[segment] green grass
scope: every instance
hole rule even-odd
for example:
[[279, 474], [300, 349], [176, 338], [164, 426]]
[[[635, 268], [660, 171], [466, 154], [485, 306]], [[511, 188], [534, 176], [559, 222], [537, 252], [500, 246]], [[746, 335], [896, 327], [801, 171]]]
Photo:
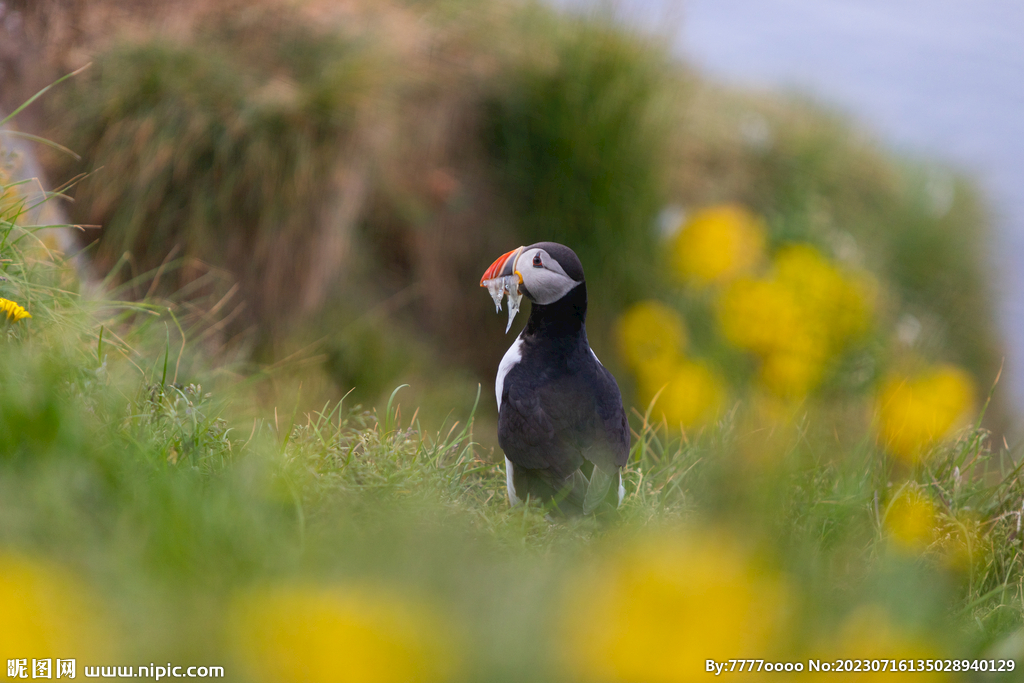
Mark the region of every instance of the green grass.
[[[231, 680], [243, 680], [223, 630], [232, 597], [247, 587], [300, 580], [342, 585], [369, 581], [426, 596], [464, 634], [457, 643], [467, 680], [561, 680], [547, 662], [555, 654], [538, 624], [556, 622], [558, 596], [600, 547], [641, 531], [681, 524], [724, 531], [755, 545], [798, 595], [789, 639], [794, 657], [806, 656], [806, 646], [862, 604], [883, 604], [903, 630], [926, 634], [942, 656], [980, 657], [1021, 625], [1022, 567], [1016, 515], [1024, 492], [1006, 452], [991, 452], [985, 432], [971, 429], [915, 470], [901, 469], [866, 441], [840, 448], [830, 446], [804, 422], [779, 426], [779, 435], [749, 434], [736, 416], [686, 439], [633, 415], [637, 431], [626, 477], [628, 496], [616, 521], [548, 520], [539, 505], [508, 508], [498, 456], [475, 445], [473, 413], [457, 416], [440, 433], [427, 432], [400, 414], [401, 387], [379, 413], [335, 402], [308, 414], [283, 405], [243, 421], [247, 383], [206, 392], [201, 374], [174, 377], [179, 348], [152, 339], [163, 326], [89, 310], [73, 294], [41, 286], [48, 268], [19, 270], [26, 262], [9, 246], [32, 230], [8, 222], [3, 225], [5, 296], [31, 292], [32, 320], [7, 327], [0, 375], [0, 548], [65, 564], [98, 592], [125, 661], [224, 662]], [[894, 551], [880, 521], [897, 489], [917, 487], [937, 505], [943, 525], [975, 524], [981, 549], [967, 572], [946, 569], [939, 550], [910, 554]], [[154, 306], [151, 317], [170, 317]]]
[[[367, 131], [354, 118], [366, 88], [389, 89], [395, 72], [375, 70], [362, 42], [284, 22], [218, 23], [184, 42], [123, 45], [104, 55], [57, 109], [90, 176], [77, 187], [79, 219], [106, 226], [96, 255], [118, 287], [100, 302], [82, 302], [65, 263], [42, 257], [35, 227], [22, 225], [16, 194], [0, 201], [0, 294], [29, 308], [32, 319], [0, 326], [0, 557], [15, 553], [64, 565], [98, 595], [122, 662], [224, 663], [232, 680], [248, 680], [230, 638], [229, 614], [238, 595], [270, 585], [370, 585], [421, 598], [442, 616], [463, 665], [460, 681], [566, 680], [557, 667], [563, 598], [591, 568], [636, 538], [688, 528], [734, 538], [789, 588], [791, 617], [777, 652], [745, 654], [804, 659], [866, 605], [884, 609], [897, 631], [923, 639], [942, 657], [1020, 657], [1024, 607], [1019, 451], [1005, 450], [976, 424], [914, 468], [892, 460], [875, 444], [857, 407], [808, 404], [766, 428], [743, 403], [700, 432], [679, 434], [636, 413], [624, 504], [615, 520], [549, 520], [540, 504], [509, 508], [494, 429], [488, 377], [478, 392], [468, 370], [440, 365], [460, 333], [496, 364], [500, 341], [479, 331], [482, 313], [460, 332], [444, 311], [491, 310], [475, 284], [488, 240], [558, 239], [577, 246], [595, 290], [607, 294], [590, 330], [599, 354], [609, 362], [607, 329], [620, 304], [655, 293], [678, 294], [651, 265], [661, 246], [652, 222], [666, 200], [693, 206], [740, 200], [768, 217], [772, 241], [807, 240], [831, 254], [849, 236], [891, 292], [883, 316], [916, 315], [925, 326], [925, 356], [963, 362], [987, 385], [996, 352], [987, 292], [979, 272], [982, 216], [970, 189], [954, 182], [952, 204], [937, 214], [917, 173], [849, 139], [848, 128], [811, 108], [708, 93], [660, 51], [597, 20], [566, 20], [534, 9], [511, 36], [533, 35], [516, 49], [491, 45], [498, 70], [450, 110], [448, 96], [475, 80], [466, 76], [400, 91], [405, 116], [472, 111], [478, 124], [438, 135], [456, 151], [380, 160], [375, 200], [413, 208], [360, 215], [365, 240], [379, 239], [402, 268], [382, 273], [367, 244], [354, 243], [352, 288], [324, 293], [347, 301], [311, 328], [328, 337], [272, 366], [256, 366], [215, 343], [237, 302], [225, 293], [236, 280], [270, 328], [303, 292], [294, 272], [266, 277], [268, 265], [300, 268], [282, 243], [318, 243], [321, 203], [344, 140]], [[925, 549], [901, 550], [888, 529], [899, 492], [917, 491], [935, 507], [937, 536]], [[440, 167], [461, 183], [453, 201], [439, 209], [393, 177], [401, 168], [416, 179]], [[744, 142], [731, 124], [754, 112], [766, 119], [774, 144]], [[345, 388], [360, 387], [344, 401], [307, 371], [319, 363]], [[467, 9], [445, 3], [444, 23], [457, 37]], [[193, 272], [193, 257], [232, 271]], [[951, 552], [970, 543], [970, 562], [950, 562]]]

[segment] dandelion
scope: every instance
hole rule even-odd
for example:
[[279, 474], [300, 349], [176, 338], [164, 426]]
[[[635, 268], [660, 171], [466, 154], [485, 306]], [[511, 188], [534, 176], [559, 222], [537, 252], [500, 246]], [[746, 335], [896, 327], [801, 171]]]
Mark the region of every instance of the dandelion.
[[876, 403], [878, 437], [887, 450], [905, 462], [916, 463], [939, 441], [948, 436], [958, 421], [969, 413], [974, 403], [974, 383], [966, 372], [954, 365], [939, 365], [912, 376], [892, 374], [883, 384]]
[[278, 587], [246, 594], [236, 601], [229, 622], [230, 637], [240, 661], [250, 668], [253, 681], [320, 683], [342, 679], [371, 683], [428, 683], [450, 679], [454, 669], [452, 655], [444, 646], [442, 623], [424, 607], [378, 591], [345, 587]]
[[706, 680], [705, 659], [733, 659], [737, 652], [757, 652], [759, 657], [772, 654], [787, 619], [787, 592], [781, 580], [760, 566], [724, 533], [700, 535], [680, 532], [655, 534], [628, 541], [611, 553], [595, 561], [581, 577], [576, 577], [566, 591], [559, 654], [568, 678], [578, 680], [658, 683]]
[[616, 335], [621, 356], [636, 374], [638, 382], [638, 398], [643, 405], [648, 405], [657, 394], [656, 414], [673, 426], [688, 427], [708, 421], [718, 413], [726, 394], [726, 384], [719, 374], [704, 364], [686, 359], [683, 352], [686, 341], [686, 332], [680, 313], [660, 302], [649, 300], [634, 305], [621, 316], [616, 325]]
[[695, 213], [674, 238], [670, 246], [673, 269], [682, 280], [701, 286], [726, 282], [744, 274], [753, 272], [764, 258], [766, 228], [762, 220], [743, 207], [736, 205], [719, 205], [706, 208]]
[[788, 340], [794, 329], [803, 324], [799, 301], [793, 292], [776, 281], [765, 279], [744, 278], [734, 282], [723, 292], [718, 301], [718, 318], [723, 335], [728, 342], [741, 349], [764, 355], [786, 347]]
[[869, 327], [872, 316], [875, 284], [867, 273], [844, 271], [828, 260], [816, 249], [807, 244], [793, 244], [781, 248], [773, 259], [773, 272], [776, 280], [798, 296], [807, 316], [819, 324], [825, 336], [831, 352], [839, 351], [851, 340], [863, 335]]
[[810, 316], [807, 308], [793, 289], [774, 279], [743, 279], [735, 282], [721, 295], [718, 307], [718, 316], [723, 335], [734, 346], [757, 355], [760, 359], [759, 378], [763, 386], [776, 396], [790, 398], [799, 398], [814, 388], [822, 377], [828, 356], [827, 336], [819, 321]]
[[655, 401], [653, 414], [672, 427], [691, 427], [709, 422], [717, 416], [723, 406], [727, 392], [725, 381], [720, 374], [704, 364], [679, 357], [664, 373], [639, 374], [639, 391], [641, 399], [645, 404]]
[[824, 373], [826, 359], [817, 347], [809, 345], [804, 350], [790, 349], [771, 353], [765, 356], [761, 364], [758, 375], [759, 382], [774, 395], [780, 398], [798, 400], [805, 396], [819, 384]]
[[760, 362], [758, 377], [760, 384], [778, 398], [800, 399], [820, 384], [831, 361], [869, 328], [873, 310], [873, 289], [869, 278], [840, 270], [809, 245], [790, 245], [779, 250], [774, 259], [771, 273], [761, 278], [740, 278], [731, 283], [721, 294], [717, 303], [718, 320], [723, 335], [729, 343], [758, 357]]
[[32, 318], [31, 314], [26, 311], [22, 306], [12, 301], [0, 297], [0, 314], [6, 315], [7, 319], [11, 322], [17, 322], [25, 318]]
[[674, 364], [686, 344], [686, 333], [682, 319], [678, 312], [662, 303], [652, 300], [647, 300], [634, 305], [621, 316], [616, 325], [616, 334], [620, 354], [632, 370], [637, 371], [654, 368], [663, 370]]
[[0, 644], [7, 657], [29, 658], [72, 657], [89, 657], [99, 661], [110, 655], [113, 641], [110, 629], [97, 605], [84, 585], [66, 572], [47, 563], [32, 559], [0, 554], [0, 604], [3, 610], [3, 617], [0, 621]]
[[884, 526], [894, 544], [899, 550], [918, 552], [925, 550], [936, 539], [937, 511], [930, 500], [917, 491], [905, 491], [890, 503], [884, 518]]

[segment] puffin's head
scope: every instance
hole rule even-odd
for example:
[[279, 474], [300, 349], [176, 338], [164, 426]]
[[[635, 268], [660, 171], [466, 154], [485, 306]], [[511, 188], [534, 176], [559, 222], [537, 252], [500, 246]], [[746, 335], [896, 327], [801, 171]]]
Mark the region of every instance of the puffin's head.
[[541, 242], [518, 248], [499, 257], [487, 270], [481, 279], [481, 287], [486, 286], [486, 281], [512, 275], [518, 275], [520, 292], [537, 304], [546, 305], [556, 302], [585, 280], [582, 265], [575, 253], [569, 248], [561, 244], [550, 242]]

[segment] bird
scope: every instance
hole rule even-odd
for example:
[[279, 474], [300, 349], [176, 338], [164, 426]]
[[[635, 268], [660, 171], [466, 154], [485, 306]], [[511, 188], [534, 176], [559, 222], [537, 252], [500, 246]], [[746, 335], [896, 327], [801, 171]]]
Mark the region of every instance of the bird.
[[524, 294], [532, 303], [527, 323], [499, 363], [494, 389], [498, 406], [498, 442], [505, 455], [506, 480], [509, 502], [513, 506], [526, 499], [541, 501], [565, 516], [587, 515], [621, 505], [625, 493], [621, 471], [629, 459], [630, 431], [618, 384], [591, 349], [585, 328], [588, 300], [582, 263], [571, 248], [554, 242], [540, 242], [504, 253], [485, 271], [480, 284], [490, 289], [500, 307], [500, 294], [495, 294], [494, 281], [509, 283], [510, 310]]

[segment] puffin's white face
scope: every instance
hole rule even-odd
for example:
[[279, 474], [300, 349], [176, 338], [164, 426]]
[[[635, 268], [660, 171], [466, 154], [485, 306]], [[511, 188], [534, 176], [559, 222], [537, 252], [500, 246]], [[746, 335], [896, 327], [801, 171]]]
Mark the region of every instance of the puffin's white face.
[[513, 271], [521, 277], [522, 287], [530, 298], [536, 303], [543, 305], [551, 304], [560, 299], [579, 283], [567, 275], [561, 265], [542, 248], [532, 248], [524, 251], [516, 258]]

